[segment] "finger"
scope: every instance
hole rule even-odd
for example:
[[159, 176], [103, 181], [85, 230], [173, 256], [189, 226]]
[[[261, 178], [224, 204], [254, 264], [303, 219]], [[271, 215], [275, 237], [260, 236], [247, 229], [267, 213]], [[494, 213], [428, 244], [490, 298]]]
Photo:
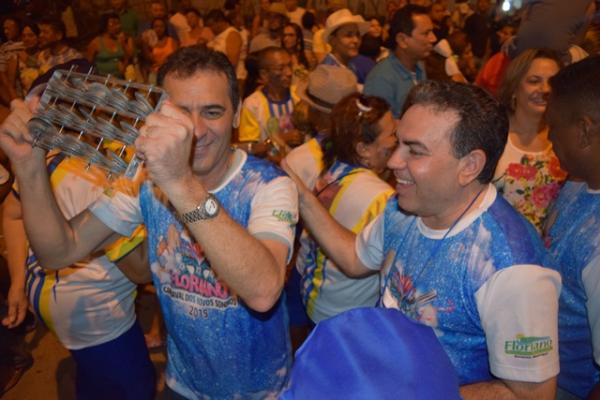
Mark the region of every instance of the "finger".
[[159, 127], [163, 128], [166, 132], [172, 131], [178, 127], [182, 127], [186, 132], [191, 132], [193, 129], [193, 124], [190, 118], [181, 119], [172, 117], [164, 114], [158, 113], [153, 113], [147, 117], [145, 125], [149, 127]]
[[9, 303], [8, 307], [8, 311], [7, 315], [5, 319], [5, 323], [4, 324], [9, 327], [11, 327], [15, 323], [17, 315], [17, 312], [16, 305]]
[[11, 112], [12, 112], [18, 109], [25, 109], [28, 107], [27, 106], [23, 100], [19, 98], [15, 98], [17, 99], [13, 99], [10, 103], [10, 108]]
[[24, 320], [26, 316], [27, 310], [27, 303], [20, 305], [17, 310], [17, 314], [16, 318], [14, 322], [14, 326], [17, 326], [21, 324]]
[[193, 129], [193, 123], [189, 113], [185, 112], [179, 107], [173, 104], [170, 100], [166, 100], [162, 105], [159, 112], [161, 114], [174, 120], [180, 121], [185, 127], [191, 130]]
[[4, 135], [11, 137], [15, 143], [31, 142], [31, 137], [28, 131], [21, 121], [13, 119], [7, 119], [0, 128], [0, 132]]
[[27, 106], [30, 112], [34, 114], [36, 114], [37, 113], [40, 102], [41, 97], [39, 96], [30, 96], [26, 101]]

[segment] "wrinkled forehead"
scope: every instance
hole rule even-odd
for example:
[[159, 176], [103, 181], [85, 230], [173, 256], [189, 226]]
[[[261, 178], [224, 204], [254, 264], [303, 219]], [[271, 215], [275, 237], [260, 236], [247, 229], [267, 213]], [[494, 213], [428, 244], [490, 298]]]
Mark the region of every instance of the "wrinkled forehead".
[[229, 84], [226, 74], [223, 72], [211, 69], [205, 69], [197, 71], [190, 75], [181, 74], [176, 71], [171, 72], [166, 75], [162, 85], [167, 94], [169, 99], [175, 104], [181, 107], [188, 108], [211, 105], [217, 105], [227, 109], [233, 109], [232, 99], [230, 95]]

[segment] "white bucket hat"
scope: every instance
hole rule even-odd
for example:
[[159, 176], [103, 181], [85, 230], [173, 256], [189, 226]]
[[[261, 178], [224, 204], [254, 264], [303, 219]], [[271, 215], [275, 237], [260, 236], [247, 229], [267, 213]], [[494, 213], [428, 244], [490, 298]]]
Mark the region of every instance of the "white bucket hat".
[[336, 66], [320, 64], [309, 75], [307, 79], [298, 83], [296, 92], [298, 96], [312, 107], [324, 112], [330, 113], [334, 106], [342, 99], [348, 95], [357, 92], [357, 79], [353, 72], [348, 69]]
[[348, 24], [357, 24], [358, 26], [361, 37], [367, 32], [370, 26], [370, 23], [365, 21], [362, 16], [358, 15], [353, 15], [349, 9], [345, 8], [332, 13], [327, 19], [325, 25], [325, 29], [323, 35], [323, 40], [327, 43], [331, 34], [336, 30], [343, 25]]

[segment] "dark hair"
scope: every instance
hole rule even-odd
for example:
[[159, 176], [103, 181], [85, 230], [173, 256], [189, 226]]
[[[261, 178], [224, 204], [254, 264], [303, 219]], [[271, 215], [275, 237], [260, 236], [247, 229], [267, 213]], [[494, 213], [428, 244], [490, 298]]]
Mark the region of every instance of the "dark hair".
[[120, 18], [118, 14], [114, 12], [108, 12], [101, 15], [100, 27], [101, 33], [105, 33], [106, 32], [108, 28], [108, 24], [111, 19], [115, 19], [120, 21]]
[[240, 99], [237, 79], [235, 70], [229, 60], [223, 53], [209, 49], [202, 45], [196, 45], [180, 48], [167, 58], [166, 62], [160, 67], [157, 76], [157, 84], [162, 85], [166, 76], [171, 74], [179, 78], [188, 78], [200, 71], [210, 71], [224, 74], [228, 82], [230, 99], [234, 110], [238, 107]]
[[507, 68], [498, 92], [498, 99], [511, 113], [515, 113], [515, 104], [513, 104], [513, 97], [517, 91], [521, 82], [526, 75], [532, 64], [535, 59], [548, 59], [553, 60], [557, 64], [559, 68], [563, 68], [563, 63], [561, 59], [560, 53], [549, 49], [529, 49], [524, 51], [511, 61]]
[[552, 91], [551, 98], [559, 102], [561, 106], [562, 112], [569, 120], [573, 121], [585, 114], [600, 123], [600, 55], [588, 57], [580, 61], [570, 65], [561, 70], [549, 80]]
[[389, 35], [386, 48], [387, 47], [393, 50], [396, 48], [396, 38], [397, 34], [402, 33], [411, 36], [415, 27], [413, 19], [413, 16], [418, 15], [430, 15], [428, 10], [426, 7], [410, 4], [395, 12], [390, 22]]
[[372, 60], [376, 61], [381, 51], [381, 47], [383, 43], [381, 37], [375, 37], [367, 33], [362, 36], [361, 43], [359, 49], [359, 54], [363, 55], [372, 59]]
[[[376, 96], [367, 96], [356, 92], [345, 97], [335, 105], [331, 113], [331, 133], [324, 146], [325, 150], [323, 159], [325, 166], [323, 174], [329, 169], [335, 160], [351, 164], [360, 164], [360, 157], [356, 151], [356, 147], [359, 142], [370, 144], [376, 140], [380, 133], [380, 129], [377, 125], [383, 115], [391, 109], [386, 101]], [[361, 112], [358, 103], [371, 110]]]
[[38, 21], [38, 26], [45, 25], [49, 25], [54, 31], [62, 34], [63, 41], [66, 37], [66, 28], [63, 22], [59, 18], [52, 16], [47, 16], [42, 18]]
[[21, 34], [25, 28], [29, 27], [36, 35], [37, 36], [39, 36], [39, 28], [37, 24], [34, 21], [30, 20], [25, 20], [22, 24], [21, 30]]
[[17, 32], [21, 33], [23, 26], [22, 21], [18, 18], [14, 16], [10, 16], [3, 18], [2, 23], [2, 27], [6, 21], [13, 21], [17, 26]]
[[486, 162], [477, 179], [480, 183], [489, 183], [492, 179], [499, 159], [502, 154], [507, 141], [509, 125], [508, 117], [504, 106], [484, 90], [476, 86], [462, 83], [438, 81], [425, 81], [413, 87], [408, 96], [404, 107], [404, 111], [414, 105], [421, 105], [431, 107], [440, 112], [449, 111], [457, 113], [459, 120], [453, 128], [450, 139], [455, 158], [461, 158], [473, 151], [479, 149], [485, 153]]
[[259, 70], [267, 69], [270, 65], [270, 55], [277, 53], [281, 53], [288, 54], [286, 50], [281, 47], [275, 46], [269, 46], [257, 52], [258, 54], [258, 66]]
[[465, 51], [470, 43], [467, 34], [463, 31], [457, 29], [450, 33], [446, 39], [450, 45], [450, 46], [454, 53], [458, 56], [462, 56]]
[[202, 18], [202, 15], [199, 10], [193, 7], [189, 7], [191, 8], [185, 8], [187, 9], [183, 10], [183, 14], [185, 15], [191, 12], [192, 13], [196, 15], [197, 17]]
[[244, 64], [247, 71], [247, 76], [244, 85], [243, 97], [244, 99], [254, 92], [256, 88], [260, 86], [260, 66], [259, 68], [261, 51], [254, 51], [256, 52], [249, 53], [244, 61]]
[[315, 26], [316, 18], [314, 13], [310, 11], [305, 11], [301, 19], [301, 23], [303, 28], [309, 30], [310, 30]]
[[218, 22], [229, 22], [224, 12], [220, 9], [212, 9], [206, 14], [205, 19], [205, 23], [208, 23], [209, 21]]
[[225, 0], [223, 8], [227, 11], [232, 11], [239, 5], [239, 1], [237, 0]]
[[[287, 27], [292, 27], [296, 35], [296, 44], [293, 50], [297, 56], [298, 60], [305, 68], [309, 69], [309, 64], [305, 54], [304, 39], [302, 29], [299, 25], [289, 22], [284, 25], [283, 30]], [[282, 48], [283, 46], [283, 38], [282, 40]], [[288, 52], [290, 50], [286, 49]]]

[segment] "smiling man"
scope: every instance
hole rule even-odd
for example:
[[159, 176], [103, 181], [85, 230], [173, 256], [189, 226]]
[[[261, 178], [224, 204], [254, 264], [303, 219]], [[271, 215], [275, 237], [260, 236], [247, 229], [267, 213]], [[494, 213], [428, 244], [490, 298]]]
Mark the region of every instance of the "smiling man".
[[292, 115], [295, 105], [300, 101], [291, 87], [293, 66], [290, 56], [285, 49], [277, 47], [268, 47], [260, 51], [258, 60], [260, 80], [265, 83], [243, 101], [239, 131], [240, 144], [250, 153], [263, 156], [269, 151], [284, 154], [287, 145], [294, 147], [302, 143], [303, 137], [294, 126], [292, 122]]
[[327, 42], [331, 46], [331, 50], [322, 60], [320, 64], [336, 66], [351, 70], [356, 76], [361, 90], [367, 75], [371, 71], [374, 66], [374, 62], [369, 58], [358, 54], [362, 36], [369, 30], [370, 23], [365, 22], [361, 15], [354, 15], [347, 9], [342, 9], [333, 13], [327, 18], [323, 35], [323, 41]]
[[398, 147], [387, 163], [396, 178], [397, 196], [389, 201], [383, 214], [378, 217], [356, 237], [329, 218], [310, 191], [297, 182], [300, 192], [300, 210], [307, 227], [327, 254], [350, 276], [357, 277], [378, 273], [382, 276], [379, 305], [400, 310], [408, 316], [433, 328], [458, 372], [463, 399], [554, 399], [558, 371], [557, 314], [560, 277], [555, 271], [542, 267], [545, 257], [544, 248], [534, 229], [498, 194], [490, 182], [507, 137], [508, 121], [503, 108], [482, 89], [463, 84], [430, 81], [414, 87], [407, 101], [408, 107], [397, 128]]
[[[33, 147], [25, 125], [30, 116], [22, 107], [17, 107], [0, 128], [0, 144], [11, 160], [22, 188], [21, 197], [28, 236], [40, 262], [48, 268], [58, 268], [89, 253], [115, 234], [128, 235], [136, 224], [144, 223], [148, 231], [149, 261], [168, 332], [166, 384], [176, 398], [238, 398], [261, 399], [274, 397], [285, 385], [290, 364], [286, 309], [280, 298], [287, 263], [291, 254], [294, 227], [297, 217], [297, 195], [292, 182], [275, 166], [230, 148], [232, 128], [238, 121], [240, 109], [235, 71], [222, 53], [195, 46], [181, 49], [172, 55], [161, 68], [157, 78], [170, 97], [159, 111], [148, 116], [135, 145], [137, 152], [145, 161], [147, 176], [135, 198], [114, 190], [109, 192], [89, 209], [69, 221], [63, 219], [50, 192], [44, 166], [44, 151]], [[36, 224], [41, 215], [45, 224]]]

